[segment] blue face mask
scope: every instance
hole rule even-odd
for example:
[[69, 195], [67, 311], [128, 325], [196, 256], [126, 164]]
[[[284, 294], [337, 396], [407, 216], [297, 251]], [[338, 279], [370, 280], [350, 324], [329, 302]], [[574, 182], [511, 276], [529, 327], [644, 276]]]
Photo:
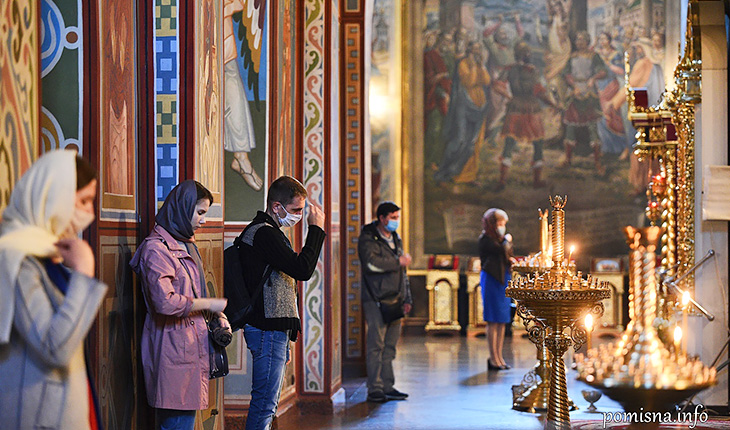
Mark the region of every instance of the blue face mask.
[[397, 229], [399, 225], [399, 221], [397, 220], [391, 220], [393, 219], [389, 220], [385, 227], [388, 231], [393, 232], [395, 232]]

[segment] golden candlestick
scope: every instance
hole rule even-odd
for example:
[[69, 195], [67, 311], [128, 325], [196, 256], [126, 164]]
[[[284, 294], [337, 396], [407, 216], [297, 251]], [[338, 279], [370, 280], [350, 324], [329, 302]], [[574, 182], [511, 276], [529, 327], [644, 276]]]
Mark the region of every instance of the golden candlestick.
[[[563, 355], [572, 344], [577, 351], [587, 339], [587, 332], [579, 320], [588, 312], [600, 316], [603, 312], [602, 300], [611, 296], [608, 283], [589, 278], [583, 279], [580, 273], [574, 274], [568, 270], [564, 263], [564, 206], [568, 199], [558, 196], [550, 199], [553, 210], [552, 238], [553, 252], [553, 267], [548, 271], [514, 279], [506, 290], [506, 295], [518, 301], [517, 312], [528, 328], [529, 339], [539, 346], [544, 342], [545, 348], [551, 352], [550, 366], [551, 368], [546, 429], [570, 430], [570, 421], [569, 417], [570, 403], [568, 396]], [[570, 334], [565, 333], [567, 328]]]
[[557, 269], [564, 264], [564, 230], [565, 216], [564, 207], [567, 203], [567, 197], [555, 196], [554, 198], [550, 197], [550, 203], [553, 209], [552, 214], [552, 239], [553, 253], [552, 257], [553, 261], [553, 268]]

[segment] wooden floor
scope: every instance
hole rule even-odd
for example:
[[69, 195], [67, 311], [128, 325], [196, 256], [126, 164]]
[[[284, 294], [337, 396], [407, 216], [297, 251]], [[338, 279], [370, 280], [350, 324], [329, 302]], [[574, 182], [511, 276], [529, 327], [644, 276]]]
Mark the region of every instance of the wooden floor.
[[[395, 363], [396, 388], [410, 394], [408, 400], [374, 404], [366, 402], [365, 378], [350, 379], [343, 383], [346, 401], [337, 407], [333, 415], [302, 414], [297, 408], [291, 409], [277, 420], [277, 428], [302, 430], [315, 429], [439, 429], [518, 429], [523, 430], [542, 429], [544, 416], [512, 410], [511, 386], [519, 384], [523, 376], [536, 362], [536, 348], [518, 332], [514, 337], [505, 339], [505, 359], [514, 367], [509, 371], [487, 372], [487, 344], [484, 337], [405, 336], [401, 338]], [[579, 409], [571, 413], [571, 420], [602, 420], [602, 413], [586, 413], [587, 404], [580, 391], [588, 387], [576, 379], [576, 372], [571, 370], [568, 374], [568, 388], [570, 396]], [[600, 412], [622, 412], [618, 404], [604, 396], [596, 404]]]

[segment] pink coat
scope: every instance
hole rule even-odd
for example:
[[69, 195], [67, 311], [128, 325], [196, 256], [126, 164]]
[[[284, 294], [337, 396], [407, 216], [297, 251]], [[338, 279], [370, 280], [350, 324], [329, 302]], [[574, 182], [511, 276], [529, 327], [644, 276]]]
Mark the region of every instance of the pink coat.
[[161, 226], [157, 225], [141, 244], [130, 263], [140, 277], [147, 309], [141, 340], [141, 355], [148, 402], [154, 408], [189, 410], [200, 410], [208, 407], [209, 367], [208, 333], [205, 320], [200, 312], [190, 313], [194, 296], [193, 287], [197, 296], [202, 297], [198, 267], [184, 246], [179, 243]]

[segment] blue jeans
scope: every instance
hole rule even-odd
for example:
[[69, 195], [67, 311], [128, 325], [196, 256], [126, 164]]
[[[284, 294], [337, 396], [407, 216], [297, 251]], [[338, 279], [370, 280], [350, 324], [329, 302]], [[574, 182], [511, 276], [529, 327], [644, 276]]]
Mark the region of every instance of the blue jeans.
[[289, 336], [287, 332], [279, 331], [264, 331], [246, 324], [244, 328], [244, 337], [253, 359], [253, 369], [251, 398], [248, 415], [246, 421], [246, 430], [264, 430], [269, 429], [277, 409], [283, 380], [284, 373], [289, 354]]
[[194, 428], [196, 413], [198, 411], [192, 410], [180, 410], [155, 408], [155, 412], [158, 430], [193, 430]]

